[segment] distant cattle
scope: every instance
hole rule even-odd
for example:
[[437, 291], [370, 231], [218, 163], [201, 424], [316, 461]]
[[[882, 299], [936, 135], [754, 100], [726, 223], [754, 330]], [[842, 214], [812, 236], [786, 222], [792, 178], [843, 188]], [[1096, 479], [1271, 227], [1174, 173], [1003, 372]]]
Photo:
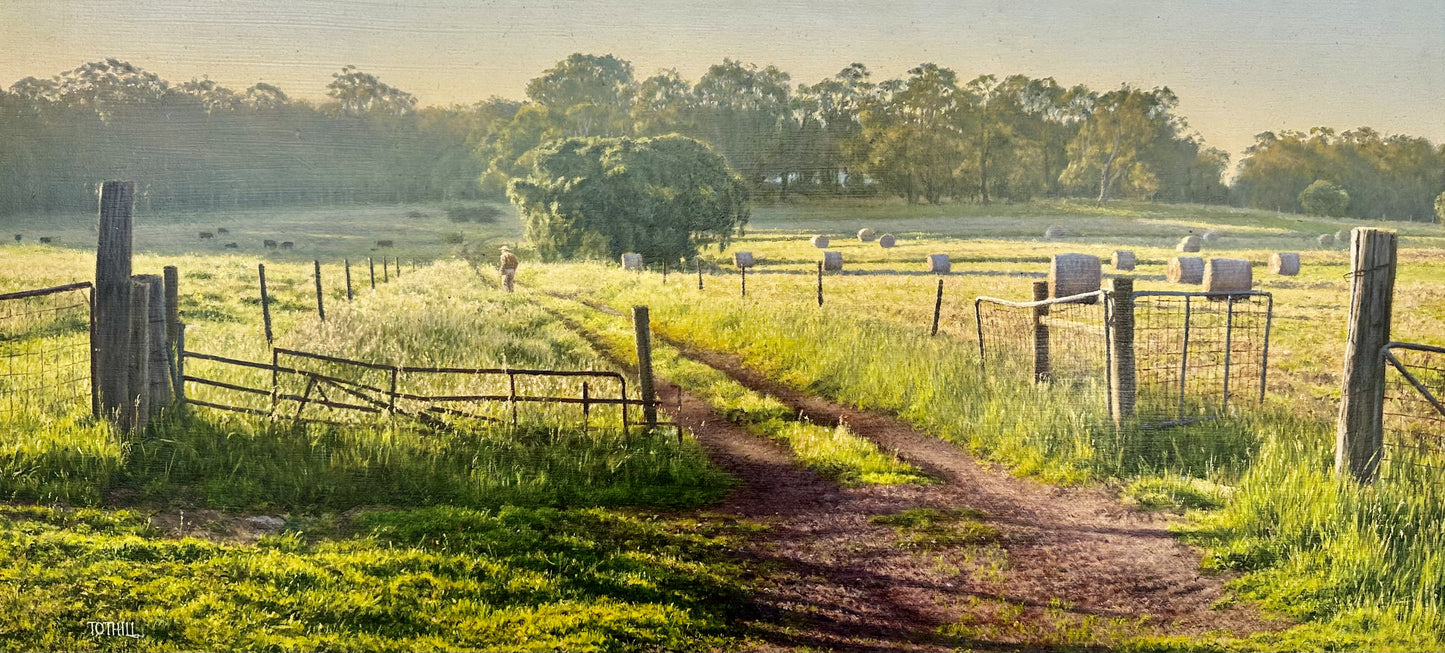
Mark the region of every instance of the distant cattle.
[[376, 243], [377, 247], [384, 248], [390, 248], [394, 246], [394, 240], [377, 240]]
[[209, 239], [213, 238], [214, 234], [209, 231], [202, 231], [198, 233], [198, 237], [203, 240]]
[[223, 248], [230, 249], [238, 249], [238, 244], [234, 242], [230, 242], [232, 243], [226, 243]]
[[226, 228], [218, 228], [215, 230], [217, 234], [228, 234], [230, 233], [228, 229]]
[[288, 250], [293, 249], [294, 245], [293, 241], [284, 241], [280, 243], [280, 248], [284, 250]]
[[42, 244], [49, 244], [53, 241], [51, 237], [40, 237], [38, 241]]
[[268, 239], [263, 241], [263, 247], [267, 249], [277, 249], [277, 241]]

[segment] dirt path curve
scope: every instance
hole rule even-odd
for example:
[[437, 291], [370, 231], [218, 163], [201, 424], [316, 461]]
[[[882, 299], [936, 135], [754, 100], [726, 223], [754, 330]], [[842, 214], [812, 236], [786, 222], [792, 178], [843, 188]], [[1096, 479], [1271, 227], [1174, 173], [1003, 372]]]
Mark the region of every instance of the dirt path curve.
[[[959, 447], [919, 432], [895, 418], [842, 406], [798, 391], [747, 368], [734, 356], [697, 350], [672, 341], [687, 356], [720, 370], [752, 390], [772, 395], [817, 424], [846, 423], [850, 429], [945, 482], [938, 486], [895, 491], [895, 497], [934, 507], [969, 507], [987, 512], [989, 523], [1002, 529], [1008, 557], [1002, 595], [1011, 603], [1043, 607], [1060, 598], [1077, 613], [1126, 617], [1148, 615], [1168, 634], [1193, 634], [1221, 630], [1239, 633], [1278, 629], [1280, 624], [1265, 624], [1253, 610], [1243, 608], [1215, 609], [1211, 607], [1223, 594], [1223, 578], [1200, 574], [1198, 555], [1169, 535], [1167, 521], [1122, 505], [1105, 490], [1096, 488], [1058, 488], [983, 466]], [[741, 511], [747, 498], [735, 497]]]

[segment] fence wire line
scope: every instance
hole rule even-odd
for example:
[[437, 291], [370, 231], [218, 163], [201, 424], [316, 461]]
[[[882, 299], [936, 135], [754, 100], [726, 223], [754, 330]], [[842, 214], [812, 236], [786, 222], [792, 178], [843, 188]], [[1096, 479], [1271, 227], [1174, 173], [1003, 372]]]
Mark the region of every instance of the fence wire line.
[[89, 409], [91, 403], [90, 346], [91, 288], [86, 285], [56, 288], [54, 292], [34, 291], [0, 298], [0, 419], [12, 420], [22, 417], [59, 416]]
[[1271, 325], [1272, 299], [1267, 293], [1223, 296], [1194, 293], [1153, 294], [1145, 291], [1135, 293], [1135, 331], [1136, 411], [1143, 423], [1183, 423], [1228, 413], [1231, 407], [1260, 403], [1267, 380], [1268, 333]]
[[1445, 348], [1391, 342], [1383, 351], [1386, 376], [1384, 411], [1384, 464], [1381, 472], [1388, 477], [1416, 475], [1424, 472], [1439, 481], [1438, 470], [1445, 465], [1445, 415], [1440, 405], [1445, 399]]

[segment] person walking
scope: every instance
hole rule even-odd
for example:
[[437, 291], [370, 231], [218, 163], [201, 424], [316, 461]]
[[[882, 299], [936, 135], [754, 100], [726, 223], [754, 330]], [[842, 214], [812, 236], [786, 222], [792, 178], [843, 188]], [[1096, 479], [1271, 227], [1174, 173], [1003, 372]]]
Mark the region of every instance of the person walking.
[[513, 292], [515, 274], [519, 263], [517, 258], [508, 246], [504, 246], [500, 248], [501, 253], [500, 262], [500, 269], [504, 285], [508, 293]]

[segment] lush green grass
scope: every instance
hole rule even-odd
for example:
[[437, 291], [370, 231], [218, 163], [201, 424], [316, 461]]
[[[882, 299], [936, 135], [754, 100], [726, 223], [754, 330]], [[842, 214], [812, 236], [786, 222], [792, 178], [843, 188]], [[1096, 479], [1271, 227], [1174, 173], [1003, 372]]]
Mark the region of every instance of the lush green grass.
[[[773, 397], [755, 392], [736, 382], [720, 371], [682, 356], [678, 349], [656, 339], [652, 344], [652, 357], [655, 373], [707, 402], [724, 417], [758, 435], [774, 439], [788, 446], [800, 464], [844, 485], [886, 485], [930, 482], [929, 478], [894, 455], [883, 452], [873, 443], [850, 432], [845, 425], [830, 428], [799, 419], [798, 415]], [[605, 314], [572, 301], [542, 296], [536, 298], [592, 333], [618, 357], [636, 359], [632, 330], [623, 318]]]
[[[1299, 627], [1239, 642], [1198, 641], [1204, 648], [1437, 648], [1444, 628], [1439, 553], [1445, 519], [1436, 481], [1395, 480], [1364, 489], [1334, 479], [1331, 469], [1348, 291], [1346, 254], [1338, 246], [1320, 249], [1312, 236], [1361, 223], [1193, 207], [1113, 205], [1104, 210], [1059, 204], [1056, 215], [1028, 207], [998, 211], [971, 208], [817, 205], [758, 209], [753, 233], [731, 249], [752, 252], [764, 262], [748, 279], [748, 299], [741, 299], [726, 253], [706, 255], [721, 271], [708, 273], [701, 293], [690, 276], [663, 284], [655, 272], [636, 276], [593, 265], [524, 270], [524, 280], [547, 288], [585, 294], [618, 307], [649, 303], [656, 328], [677, 340], [741, 355], [749, 364], [796, 387], [864, 407], [894, 412], [924, 429], [1024, 473], [1059, 482], [1114, 482], [1139, 507], [1192, 512], [1200, 522], [1189, 537], [1210, 549], [1210, 566], [1246, 572], [1236, 585], [1242, 596], [1305, 621]], [[1097, 396], [979, 376], [971, 299], [981, 294], [1023, 300], [1031, 282], [1054, 253], [1077, 251], [1102, 256], [1123, 246], [1141, 257], [1136, 288], [1170, 288], [1159, 279], [1177, 237], [1207, 227], [1227, 233], [1205, 256], [1238, 256], [1254, 261], [1256, 286], [1275, 294], [1269, 391], [1263, 408], [1239, 405], [1235, 416], [1183, 428], [1146, 432], [1113, 429]], [[1393, 335], [1398, 339], [1439, 344], [1445, 336], [1445, 267], [1439, 226], [1383, 223], [1404, 232]], [[805, 239], [812, 233], [830, 233], [848, 271], [922, 270], [924, 254], [945, 251], [954, 257], [954, 274], [947, 276], [942, 336], [929, 338], [935, 276], [922, 274], [827, 275], [825, 306], [816, 307], [813, 263], [820, 255]], [[1293, 278], [1270, 277], [1263, 266], [1271, 250], [1301, 250], [1305, 271]], [[892, 251], [855, 241], [849, 232], [863, 226], [906, 235]], [[1048, 224], [1063, 224], [1073, 235], [1059, 242], [1037, 237]], [[1186, 645], [1138, 641], [1125, 647]]]
[[[498, 650], [640, 651], [736, 648], [729, 624], [747, 591], [744, 573], [729, 557], [745, 530], [682, 519], [661, 519], [608, 511], [510, 507], [485, 512], [450, 507], [365, 511], [343, 521], [344, 537], [313, 540], [306, 531], [289, 530], [248, 545], [160, 537], [143, 513], [0, 506], [0, 637], [3, 650]], [[131, 622], [140, 639], [96, 638], [85, 624], [90, 621]]]

